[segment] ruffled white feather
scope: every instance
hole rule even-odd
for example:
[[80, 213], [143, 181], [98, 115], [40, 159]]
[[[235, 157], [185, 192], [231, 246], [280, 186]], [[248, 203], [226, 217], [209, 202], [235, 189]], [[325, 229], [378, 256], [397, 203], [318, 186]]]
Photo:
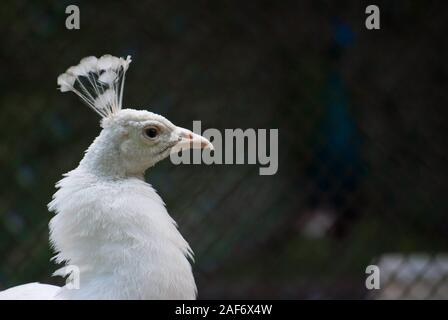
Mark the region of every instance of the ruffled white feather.
[[116, 57], [111, 55], [104, 55], [99, 58], [91, 56], [82, 59], [78, 65], [68, 68], [66, 72], [60, 75], [57, 80], [60, 92], [66, 92], [71, 91], [78, 95], [85, 103], [104, 118], [109, 117], [122, 109], [122, 104], [125, 75], [131, 61], [130, 55], [125, 59]]

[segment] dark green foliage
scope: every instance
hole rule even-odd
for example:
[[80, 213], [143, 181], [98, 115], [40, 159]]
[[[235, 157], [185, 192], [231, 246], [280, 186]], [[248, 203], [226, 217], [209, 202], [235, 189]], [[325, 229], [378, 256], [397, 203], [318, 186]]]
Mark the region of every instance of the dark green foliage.
[[[50, 275], [57, 267], [50, 260], [47, 225], [51, 216], [46, 207], [62, 174], [76, 167], [88, 145], [99, 134], [98, 117], [72, 94], [61, 94], [56, 89], [56, 76], [85, 56], [109, 53], [133, 58], [125, 85], [124, 106], [141, 107], [162, 114], [178, 125], [191, 128], [193, 120], [202, 120], [202, 128], [279, 128], [279, 170], [275, 176], [258, 176], [258, 167], [252, 165], [174, 166], [168, 160], [148, 172], [147, 178], [161, 194], [196, 254], [195, 271], [201, 298], [365, 298], [365, 267], [381, 254], [389, 252], [442, 252], [448, 250], [447, 179], [447, 149], [442, 142], [446, 139], [447, 73], [446, 10], [420, 0], [401, 5], [382, 2], [382, 30], [369, 32], [364, 28], [365, 6], [362, 2], [298, 1], [219, 2], [214, 1], [78, 2], [81, 12], [81, 30], [65, 30], [65, 1], [3, 1], [0, 5], [1, 50], [0, 55], [0, 289], [30, 281], [61, 283]], [[331, 212], [334, 222], [328, 230], [316, 237], [307, 237], [303, 231], [317, 212]]]

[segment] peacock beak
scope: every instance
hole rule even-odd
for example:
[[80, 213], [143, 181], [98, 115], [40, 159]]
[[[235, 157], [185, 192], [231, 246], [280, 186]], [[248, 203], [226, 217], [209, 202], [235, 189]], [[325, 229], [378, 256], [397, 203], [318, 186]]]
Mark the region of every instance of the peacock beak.
[[212, 144], [209, 140], [204, 137], [189, 130], [184, 128], [177, 127], [176, 132], [178, 136], [179, 141], [176, 145], [176, 149], [180, 148], [181, 149], [209, 149], [213, 150], [214, 149]]

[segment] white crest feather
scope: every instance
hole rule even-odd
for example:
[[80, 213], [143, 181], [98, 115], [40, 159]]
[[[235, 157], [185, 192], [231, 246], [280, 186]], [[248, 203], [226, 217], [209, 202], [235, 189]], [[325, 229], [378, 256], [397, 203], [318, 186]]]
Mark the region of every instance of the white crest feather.
[[104, 118], [108, 117], [122, 109], [122, 103], [125, 74], [131, 61], [130, 55], [125, 59], [109, 55], [104, 55], [99, 58], [91, 56], [82, 59], [78, 65], [68, 68], [66, 72], [60, 75], [57, 80], [57, 83], [61, 92], [71, 91], [78, 95], [85, 103]]

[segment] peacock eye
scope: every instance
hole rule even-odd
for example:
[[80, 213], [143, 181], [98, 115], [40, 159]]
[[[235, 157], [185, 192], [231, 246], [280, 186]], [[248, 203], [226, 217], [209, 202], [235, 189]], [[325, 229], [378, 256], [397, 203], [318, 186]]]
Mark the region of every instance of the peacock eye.
[[154, 126], [151, 126], [144, 129], [144, 134], [147, 138], [151, 139], [155, 139], [159, 134], [159, 130], [158, 128]]

